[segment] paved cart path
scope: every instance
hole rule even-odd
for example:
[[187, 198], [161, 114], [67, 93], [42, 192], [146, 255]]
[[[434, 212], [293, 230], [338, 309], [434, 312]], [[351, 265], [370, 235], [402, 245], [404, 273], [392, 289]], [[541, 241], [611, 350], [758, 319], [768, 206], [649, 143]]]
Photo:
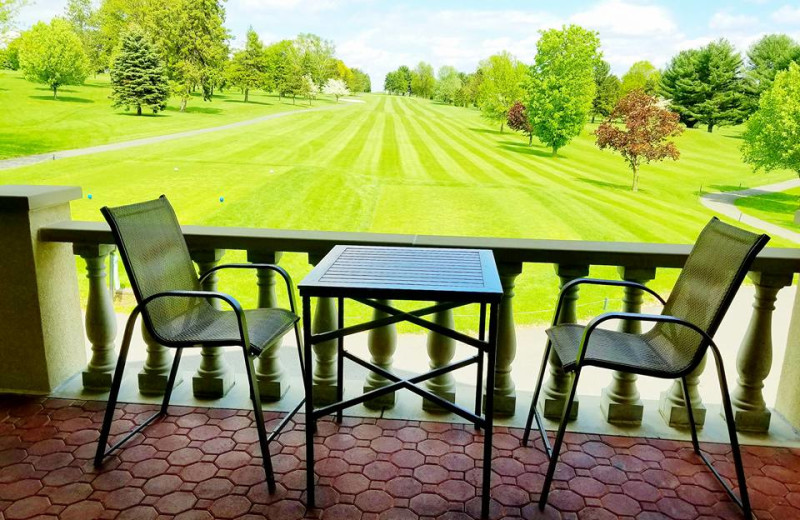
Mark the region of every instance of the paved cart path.
[[76, 149], [57, 151], [0, 160], [0, 170], [4, 170], [31, 165], [45, 161], [61, 159], [118, 150], [180, 139], [257, 124], [266, 121], [296, 114], [300, 114], [335, 109], [342, 105], [311, 108], [302, 110], [293, 110], [275, 113], [223, 125], [149, 137]]
[[707, 194], [700, 197], [703, 205], [719, 213], [766, 232], [772, 235], [781, 237], [800, 244], [800, 233], [785, 228], [744, 213], [734, 205], [736, 200], [740, 198], [771, 193], [786, 191], [800, 186], [800, 179], [793, 179], [788, 181], [742, 190]]

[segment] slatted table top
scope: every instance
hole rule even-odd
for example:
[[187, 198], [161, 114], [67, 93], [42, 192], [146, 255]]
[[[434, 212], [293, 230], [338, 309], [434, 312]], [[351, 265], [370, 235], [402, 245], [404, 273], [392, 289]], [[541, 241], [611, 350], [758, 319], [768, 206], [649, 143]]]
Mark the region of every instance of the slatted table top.
[[491, 250], [467, 249], [350, 246], [340, 245], [334, 247], [303, 280], [298, 286], [301, 296], [332, 297], [355, 297], [433, 301], [467, 301], [479, 303], [490, 303], [499, 302], [503, 293], [493, 255]]

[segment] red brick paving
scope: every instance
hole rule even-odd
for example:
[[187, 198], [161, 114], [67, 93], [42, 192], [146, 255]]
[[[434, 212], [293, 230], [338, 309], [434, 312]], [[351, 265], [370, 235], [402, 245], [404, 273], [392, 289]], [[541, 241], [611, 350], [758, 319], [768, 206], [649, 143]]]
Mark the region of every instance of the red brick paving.
[[[147, 429], [95, 470], [92, 460], [104, 403], [4, 396], [0, 401], [0, 520], [43, 518], [175, 520], [225, 518], [405, 520], [418, 518], [451, 520], [475, 518], [480, 511], [479, 488], [483, 437], [467, 425], [391, 420], [346, 418], [342, 426], [326, 420], [319, 424], [317, 439], [317, 510], [307, 513], [303, 504], [305, 480], [302, 419], [271, 446], [278, 488], [274, 495], [267, 493], [255, 429], [248, 411], [173, 407], [169, 417]], [[740, 514], [686, 442], [569, 433], [546, 512], [540, 514], [535, 506], [547, 461], [540, 447], [520, 447], [520, 429], [497, 428], [492, 481], [492, 518], [621, 519], [628, 520], [742, 518]], [[745, 465], [757, 519], [778, 520], [800, 519], [800, 449], [744, 447]], [[128, 404], [117, 412], [116, 434], [147, 417], [156, 407]], [[705, 447], [727, 479], [735, 476], [727, 445], [709, 444]], [[268, 412], [266, 419], [273, 422], [280, 415]]]

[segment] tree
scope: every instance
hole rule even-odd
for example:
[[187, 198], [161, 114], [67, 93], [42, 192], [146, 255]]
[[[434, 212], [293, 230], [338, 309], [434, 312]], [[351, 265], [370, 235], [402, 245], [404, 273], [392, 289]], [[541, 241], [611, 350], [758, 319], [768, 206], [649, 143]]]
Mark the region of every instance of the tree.
[[70, 23], [74, 32], [78, 35], [83, 45], [84, 51], [89, 61], [91, 70], [95, 74], [100, 71], [104, 70], [108, 65], [108, 53], [104, 52], [104, 46], [98, 24], [99, 19], [96, 12], [93, 8], [92, 0], [68, 0], [65, 10], [65, 17]]
[[499, 123], [501, 133], [506, 122], [509, 110], [515, 101], [521, 98], [523, 94], [522, 83], [527, 74], [527, 67], [509, 53], [504, 51], [480, 62], [479, 68], [481, 72], [482, 80], [480, 84], [478, 96], [478, 104], [484, 117], [495, 123]]
[[249, 94], [249, 90], [264, 87], [267, 83], [267, 62], [263, 46], [256, 32], [250, 27], [247, 32], [245, 49], [244, 49], [233, 54], [229, 70], [228, 78], [231, 84], [241, 89], [244, 94], [244, 102], [248, 102]]
[[639, 61], [634, 63], [626, 73], [621, 77], [621, 95], [623, 96], [634, 90], [642, 90], [646, 93], [651, 95], [655, 94], [660, 83], [661, 75], [660, 71], [653, 66], [649, 61]]
[[371, 92], [371, 83], [369, 75], [357, 68], [351, 68], [352, 76], [352, 80], [348, 84], [348, 89], [353, 93]]
[[747, 53], [748, 61], [747, 75], [753, 81], [758, 95], [770, 89], [777, 73], [788, 68], [791, 62], [800, 62], [800, 44], [785, 34], [771, 34], [763, 37], [751, 46]]
[[441, 66], [438, 71], [438, 77], [434, 94], [434, 98], [442, 102], [454, 105], [457, 92], [462, 88], [462, 82], [461, 75], [453, 66]]
[[392, 94], [406, 95], [411, 93], [411, 79], [412, 77], [410, 69], [406, 66], [402, 65], [397, 70], [387, 73], [384, 84], [384, 90], [389, 93]]
[[532, 128], [525, 106], [520, 101], [516, 101], [509, 110], [508, 115], [507, 124], [510, 129], [520, 131], [529, 137], [529, 145], [532, 145]]
[[123, 36], [120, 47], [117, 52], [111, 72], [112, 96], [114, 107], [123, 107], [127, 110], [131, 107], [135, 107], [137, 115], [141, 115], [143, 106], [151, 109], [153, 113], [166, 109], [166, 102], [169, 96], [169, 85], [161, 62], [153, 47], [141, 31], [133, 30]]
[[531, 68], [531, 79], [529, 83], [527, 108], [534, 134], [543, 143], [551, 148], [554, 155], [573, 138], [579, 134], [587, 122], [596, 91], [594, 76], [595, 65], [600, 58], [598, 34], [575, 25], [571, 25], [560, 30], [553, 29], [541, 32], [534, 64]]
[[302, 68], [301, 75], [309, 74], [318, 86], [324, 85], [327, 80], [336, 74], [335, 46], [331, 41], [323, 39], [315, 34], [307, 33], [300, 33], [295, 41], [295, 45]]
[[21, 7], [26, 4], [24, 0], [0, 0], [0, 34], [1, 34], [11, 27], [14, 18]]
[[320, 91], [318, 85], [314, 81], [310, 74], [306, 74], [308, 75], [303, 76], [303, 82], [300, 93], [302, 95], [309, 101], [309, 105], [312, 105], [312, 100], [316, 99]]
[[[660, 161], [667, 158], [677, 160], [681, 154], [671, 139], [681, 134], [683, 129], [679, 122], [679, 115], [658, 106], [657, 99], [641, 90], [634, 90], [621, 99], [608, 118], [596, 129], [596, 143], [600, 149], [610, 148], [620, 153], [632, 170], [632, 191], [638, 191], [639, 171], [642, 162]], [[621, 119], [625, 129], [619, 127], [613, 120]]]
[[349, 95], [349, 91], [343, 80], [332, 78], [328, 80], [323, 88], [323, 93], [335, 96], [337, 104], [340, 97]]
[[222, 73], [228, 51], [227, 42], [229, 36], [224, 26], [225, 11], [220, 0], [176, 0], [167, 5], [161, 22], [159, 47], [162, 48], [168, 75], [175, 91], [181, 99], [180, 110], [184, 112], [192, 92], [198, 88], [202, 89], [202, 98], [207, 101], [212, 98], [215, 81]]
[[697, 50], [683, 51], [673, 58], [664, 73], [661, 83], [661, 92], [670, 99], [670, 108], [680, 114], [682, 120], [688, 121], [687, 126], [693, 126], [692, 120], [707, 125], [707, 130], [712, 133], [714, 126], [741, 123], [748, 113], [747, 93], [748, 86], [743, 77], [743, 66], [741, 57], [727, 40], [721, 39]]
[[800, 65], [792, 63], [787, 70], [779, 72], [775, 77], [771, 88], [761, 96], [758, 110], [748, 119], [744, 133], [742, 150], [744, 161], [754, 167], [756, 171], [762, 170], [767, 171], [784, 168], [794, 171], [800, 176]]
[[594, 78], [596, 89], [595, 96], [592, 103], [591, 122], [594, 123], [596, 116], [606, 117], [610, 114], [620, 97], [620, 80], [614, 75], [610, 74], [610, 65], [605, 60], [599, 60], [595, 66], [594, 71]]
[[433, 68], [430, 64], [424, 62], [420, 62], [411, 73], [411, 79], [410, 83], [411, 93], [417, 96], [429, 99], [433, 96], [434, 91], [436, 87], [436, 81]]
[[20, 36], [12, 40], [6, 45], [0, 66], [12, 70], [19, 70], [19, 49], [21, 41]]
[[69, 23], [60, 18], [55, 18], [48, 24], [39, 22], [21, 36], [19, 57], [20, 67], [28, 80], [45, 84], [53, 91], [53, 99], [57, 98], [57, 89], [64, 85], [78, 85], [83, 83], [87, 76], [89, 65], [80, 40], [71, 29]]

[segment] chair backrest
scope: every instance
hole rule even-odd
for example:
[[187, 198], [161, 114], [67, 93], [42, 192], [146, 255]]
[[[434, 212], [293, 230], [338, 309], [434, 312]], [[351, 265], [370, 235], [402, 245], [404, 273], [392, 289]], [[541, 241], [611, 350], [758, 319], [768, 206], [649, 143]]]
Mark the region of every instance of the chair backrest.
[[[705, 227], [700, 234], [664, 307], [663, 314], [675, 316], [694, 324], [713, 337], [754, 259], [769, 240], [769, 236], [755, 234], [724, 223], [714, 217]], [[647, 335], [649, 340], [659, 346], [661, 352], [673, 366], [685, 369], [695, 366], [705, 353], [706, 343], [697, 333], [686, 327], [672, 324], [658, 323]]]
[[[157, 293], [173, 290], [200, 290], [198, 277], [174, 210], [163, 194], [159, 199], [112, 208], [103, 207], [101, 211], [111, 228], [134, 293], [138, 303]], [[153, 300], [142, 309], [143, 317], [150, 333], [163, 342], [177, 337], [186, 325], [210, 306], [204, 298], [165, 298]]]

